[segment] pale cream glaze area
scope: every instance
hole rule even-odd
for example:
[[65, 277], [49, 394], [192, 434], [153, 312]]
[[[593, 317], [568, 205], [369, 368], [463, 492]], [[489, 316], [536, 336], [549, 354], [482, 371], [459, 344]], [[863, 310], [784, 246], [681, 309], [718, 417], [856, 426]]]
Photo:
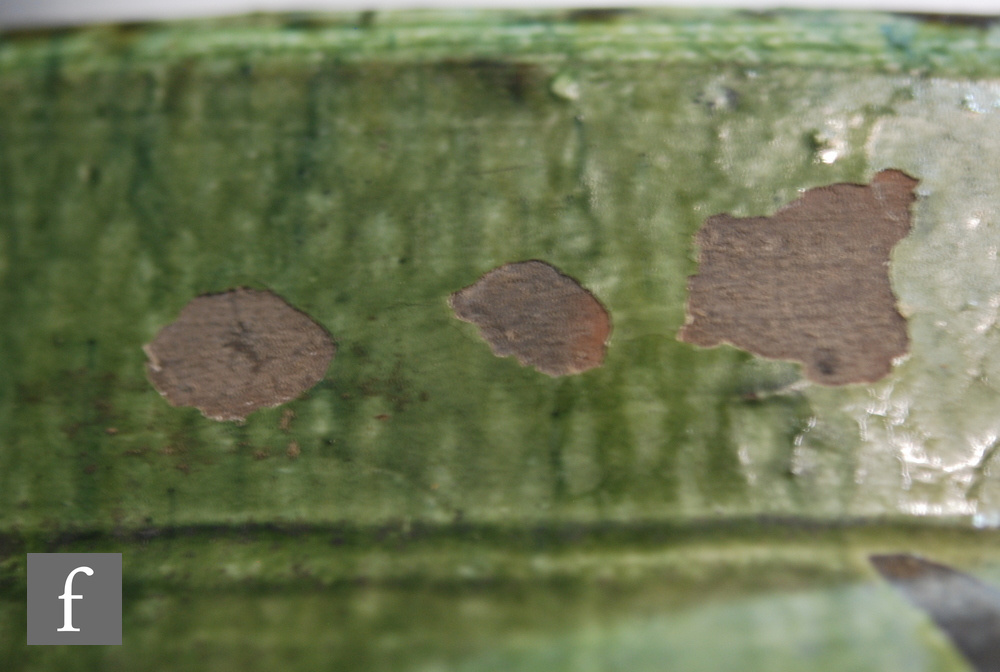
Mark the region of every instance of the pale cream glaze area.
[[[933, 80], [901, 83], [911, 94], [873, 124], [864, 147], [872, 172], [894, 167], [920, 179], [912, 209], [913, 225], [910, 234], [893, 249], [889, 273], [900, 311], [907, 319], [910, 342], [910, 354], [898, 360], [891, 375], [876, 384], [835, 391], [816, 387], [805, 392], [816, 413], [816, 427], [830, 427], [826, 420], [845, 412], [855, 421], [860, 442], [853, 468], [853, 479], [861, 491], [885, 493], [886, 500], [859, 496], [851, 507], [855, 513], [876, 513], [884, 507], [915, 515], [971, 515], [978, 526], [1000, 525], [1000, 486], [995, 477], [1000, 466], [997, 454], [1000, 426], [1000, 268], [1000, 85]], [[796, 461], [809, 472], [829, 461], [811, 447], [808, 428], [796, 444]]]

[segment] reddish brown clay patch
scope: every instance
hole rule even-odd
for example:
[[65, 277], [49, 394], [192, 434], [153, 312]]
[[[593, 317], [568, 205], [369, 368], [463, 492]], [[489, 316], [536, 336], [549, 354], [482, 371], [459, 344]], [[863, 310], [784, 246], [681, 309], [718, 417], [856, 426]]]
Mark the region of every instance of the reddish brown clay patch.
[[601, 365], [611, 330], [610, 316], [597, 299], [574, 280], [545, 262], [533, 261], [506, 264], [483, 275], [476, 283], [451, 295], [449, 303], [458, 318], [477, 325], [483, 338], [488, 342], [495, 355], [502, 357], [514, 355], [522, 365], [531, 366], [552, 377], [579, 373]]
[[886, 170], [877, 174], [869, 185], [839, 184], [812, 189], [770, 217], [736, 218], [724, 213], [710, 217], [695, 238], [700, 249], [698, 274], [690, 278], [687, 322], [678, 335], [679, 340], [709, 348], [724, 342], [765, 357], [803, 362], [808, 379], [828, 385], [876, 381], [889, 373], [893, 359], [908, 352], [906, 321], [898, 311], [888, 276], [889, 255], [894, 245], [910, 231], [910, 210], [917, 181], [898, 170]]
[[173, 406], [195, 406], [208, 418], [223, 421], [240, 421], [259, 408], [276, 406], [295, 398], [323, 379], [336, 348], [328, 333], [311, 319], [271, 292], [242, 288], [198, 297], [184, 307], [175, 322], [163, 328], [144, 349], [148, 357], [147, 372], [152, 384]]

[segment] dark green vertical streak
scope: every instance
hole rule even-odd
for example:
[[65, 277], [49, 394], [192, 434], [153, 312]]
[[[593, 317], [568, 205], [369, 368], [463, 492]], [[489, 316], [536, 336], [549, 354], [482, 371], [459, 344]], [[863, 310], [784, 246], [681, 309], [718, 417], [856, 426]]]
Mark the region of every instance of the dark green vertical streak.
[[[145, 83], [144, 100], [140, 109], [133, 113], [117, 105], [111, 106], [113, 125], [117, 132], [113, 141], [130, 147], [133, 164], [130, 181], [127, 187], [126, 199], [137, 217], [145, 249], [155, 249], [169, 229], [169, 218], [163, 214], [170, 212], [170, 204], [159, 186], [162, 181], [157, 173], [154, 156], [158, 144], [152, 131], [155, 127], [155, 115], [151, 115], [152, 88], [156, 85], [150, 76], [142, 77]], [[118, 77], [127, 81], [134, 76], [124, 70]], [[152, 118], [154, 122], [145, 121]]]
[[567, 431], [576, 401], [576, 397], [571, 388], [571, 381], [565, 379], [557, 386], [553, 399], [549, 422], [549, 434], [548, 457], [549, 465], [553, 477], [552, 492], [552, 501], [557, 504], [566, 502], [568, 492], [563, 454]]
[[[154, 300], [163, 293], [169, 292], [170, 276], [177, 276], [176, 268], [166, 272], [169, 266], [166, 255], [167, 243], [171, 238], [176, 226], [181, 223], [175, 215], [178, 209], [167, 191], [170, 182], [157, 167], [157, 154], [166, 150], [157, 136], [162, 130], [162, 110], [155, 107], [155, 94], [158, 84], [152, 75], [134, 72], [126, 53], [122, 58], [114, 81], [121, 85], [122, 91], [114, 89], [104, 91], [109, 127], [107, 162], [119, 161], [129, 166], [129, 174], [124, 184], [123, 203], [123, 214], [134, 218], [140, 250], [154, 259], [156, 268], [160, 270], [149, 289]], [[132, 91], [139, 88], [138, 101]]]
[[48, 419], [58, 427], [59, 444], [50, 447], [52, 454], [48, 468], [57, 469], [71, 485], [68, 496], [74, 505], [65, 512], [49, 510], [48, 514], [55, 513], [62, 522], [72, 521], [82, 526], [99, 527], [110, 522], [101, 515], [114, 509], [119, 493], [116, 454], [112, 452], [111, 437], [106, 431], [122, 418], [117, 416], [111, 402], [119, 388], [120, 377], [102, 367], [101, 343], [92, 337], [78, 342], [67, 342], [54, 345], [73, 367], [71, 371], [64, 372], [47, 387], [51, 400], [58, 409], [58, 415]]
[[[18, 114], [21, 131], [43, 139], [39, 148], [15, 170], [24, 177], [25, 191], [31, 188], [31, 195], [17, 191], [21, 180], [10, 182], [10, 202], [23, 197], [33, 198], [35, 215], [21, 222], [13, 222], [11, 247], [12, 267], [19, 269], [14, 279], [18, 283], [11, 286], [21, 309], [27, 309], [30, 301], [26, 289], [44, 285], [38, 278], [44, 268], [34, 262], [42, 257], [46, 246], [51, 245], [58, 199], [51, 197], [52, 188], [59, 180], [61, 167], [58, 162], [60, 138], [57, 110], [63, 94], [61, 70], [62, 66], [61, 41], [55, 38], [51, 42], [35, 105], [31, 105], [30, 97], [25, 102], [25, 107], [32, 111], [30, 115]], [[35, 344], [25, 342], [24, 357], [28, 356]], [[12, 127], [17, 128], [19, 122], [12, 122]]]
[[[7, 137], [10, 129], [0, 124], [0, 270], [0, 307], [0, 316], [10, 316], [21, 314], [18, 308], [19, 298], [23, 294], [16, 289], [24, 283], [19, 277], [20, 265], [16, 262], [17, 232], [14, 205], [14, 184], [15, 175], [8, 152], [10, 144]], [[0, 509], [14, 505], [8, 493], [12, 492], [11, 481], [16, 470], [19, 452], [10, 449], [14, 442], [12, 434], [12, 422], [21, 402], [18, 396], [17, 388], [20, 378], [17, 364], [22, 358], [11, 328], [0, 329], [0, 387]], [[9, 119], [13, 113], [9, 101], [0, 101], [0, 119]]]
[[[420, 149], [409, 169], [423, 172], [427, 176], [424, 182], [429, 192], [424, 195], [414, 194], [417, 198], [443, 198], [451, 202], [453, 216], [459, 222], [456, 249], [459, 256], [455, 263], [456, 267], [467, 269], [471, 278], [488, 270], [478, 266], [475, 260], [480, 259], [484, 241], [483, 224], [477, 215], [481, 191], [477, 174], [481, 165], [482, 153], [476, 141], [476, 132], [468, 123], [474, 115], [480, 113], [478, 106], [482, 102], [456, 97], [455, 90], [466, 86], [478, 91], [481, 84], [475, 82], [474, 73], [462, 66], [452, 64], [441, 66], [419, 66], [416, 81], [416, 94], [412, 96], [418, 122], [411, 130], [411, 142]], [[448, 151], [442, 158], [435, 155], [433, 143], [427, 140], [436, 136], [447, 139]], [[453, 122], [438, 126], [441, 110], [447, 110]]]
[[[340, 271], [336, 276], [337, 284], [328, 290], [335, 299], [338, 311], [355, 300], [351, 279], [359, 269], [355, 261], [356, 247], [363, 234], [365, 223], [361, 215], [368, 207], [368, 194], [361, 186], [367, 178], [356, 166], [352, 169], [347, 143], [339, 135], [337, 125], [329, 121], [330, 136], [321, 167], [317, 167], [324, 192], [344, 203], [339, 220], [335, 222], [317, 222], [318, 231], [330, 227], [338, 232], [337, 243], [331, 246], [326, 261], [330, 268]], [[331, 64], [322, 82], [332, 88], [324, 99], [330, 107], [328, 114], [334, 117], [346, 117], [350, 115], [352, 106], [362, 94], [353, 83], [353, 75], [347, 67], [341, 69]], [[368, 144], [372, 128], [366, 123], [361, 142]]]
[[596, 444], [596, 460], [600, 475], [596, 493], [599, 510], [601, 506], [614, 504], [620, 502], [633, 475], [629, 470], [632, 453], [632, 446], [626, 431], [621, 431], [628, 427], [628, 418], [621, 412], [620, 405], [618, 409], [606, 408], [602, 409], [604, 413], [611, 413], [617, 426], [617, 432], [598, 431], [598, 438]]
[[[304, 127], [298, 142], [298, 154], [294, 173], [300, 184], [300, 189], [297, 193], [307, 192], [314, 184], [317, 177], [316, 167], [317, 161], [317, 145], [320, 133], [320, 109], [323, 105], [329, 81], [336, 87], [337, 69], [332, 65], [328, 68], [322, 68], [308, 79], [306, 87], [306, 96], [304, 113]], [[305, 209], [296, 207], [291, 214], [291, 247], [298, 253], [306, 243]], [[292, 260], [288, 259], [286, 263], [290, 264]]]
[[592, 404], [590, 410], [596, 416], [596, 459], [600, 473], [600, 477], [595, 494], [599, 515], [604, 513], [600, 507], [621, 502], [631, 479], [641, 476], [632, 472], [633, 452], [628, 431], [628, 418], [622, 403], [623, 393], [629, 382], [620, 375], [611, 374], [606, 389], [594, 389], [596, 400]]
[[[251, 440], [247, 425], [235, 425], [233, 431], [238, 440], [236, 453], [232, 459], [227, 460], [224, 479], [227, 484], [227, 490], [231, 499], [227, 501], [220, 501], [220, 509], [231, 515], [238, 515], [249, 508], [248, 503], [251, 485], [248, 471], [250, 464]], [[172, 497], [176, 496], [175, 493], [168, 493]]]
[[104, 431], [108, 419], [105, 404], [113, 393], [114, 379], [103, 375], [91, 368], [80, 379], [74, 396], [85, 404], [76, 409], [75, 417], [66, 418], [77, 428], [66, 436], [67, 451], [72, 457], [73, 498], [72, 517], [80, 526], [98, 526], [109, 521], [102, 520], [101, 513], [111, 508], [105, 498], [114, 500], [113, 473], [109, 472], [114, 468], [115, 460], [105, 449], [107, 436]]
[[696, 367], [690, 352], [681, 347], [674, 346], [664, 359], [664, 368], [661, 379], [661, 394], [670, 402], [662, 422], [664, 438], [656, 477], [663, 485], [660, 493], [669, 507], [679, 504], [681, 480], [691, 475], [684, 473], [680, 461], [680, 456], [692, 439], [688, 429], [693, 429], [693, 415], [701, 412], [700, 408], [692, 408], [686, 391], [678, 389], [680, 385], [692, 380], [692, 376], [696, 375]]
[[[297, 258], [308, 242], [308, 231], [311, 225], [304, 203], [305, 198], [316, 186], [318, 176], [316, 156], [320, 127], [320, 112], [328, 82], [336, 82], [336, 69], [328, 64], [305, 76], [303, 84], [303, 96], [283, 103], [281, 123], [291, 129], [292, 136], [287, 150], [278, 152], [279, 176], [273, 187], [272, 194], [261, 215], [265, 229], [286, 232], [277, 238], [278, 243], [269, 255], [275, 277], [280, 277], [295, 267]], [[247, 100], [245, 111], [234, 110], [253, 118], [253, 111]], [[303, 75], [284, 74], [289, 79], [299, 79]], [[256, 85], [253, 81], [247, 81], [244, 88], [248, 89]], [[252, 75], [248, 72], [245, 77], [249, 80]], [[300, 108], [294, 104], [300, 100]]]
[[[423, 169], [433, 176], [430, 187], [439, 193], [444, 192], [454, 199], [456, 216], [463, 224], [461, 228], [464, 235], [462, 245], [467, 259], [475, 259], [481, 255], [481, 250], [484, 244], [484, 225], [478, 216], [479, 212], [478, 202], [482, 191], [475, 174], [481, 164], [481, 151], [476, 142], [475, 132], [459, 125], [459, 128], [433, 129], [444, 133], [448, 139], [450, 153], [440, 162], [436, 157], [427, 156], [428, 163]], [[482, 273], [489, 269], [477, 268], [475, 273]], [[463, 108], [459, 114], [467, 113]], [[453, 160], [456, 165], [449, 165]]]
[[[58, 36], [54, 36], [48, 42], [46, 49], [45, 64], [43, 69], [42, 80], [40, 88], [43, 100], [51, 102], [58, 98], [63, 80], [62, 76], [63, 54], [63, 42]], [[33, 110], [37, 120], [52, 121], [55, 115], [56, 106], [43, 104], [40, 108]]]

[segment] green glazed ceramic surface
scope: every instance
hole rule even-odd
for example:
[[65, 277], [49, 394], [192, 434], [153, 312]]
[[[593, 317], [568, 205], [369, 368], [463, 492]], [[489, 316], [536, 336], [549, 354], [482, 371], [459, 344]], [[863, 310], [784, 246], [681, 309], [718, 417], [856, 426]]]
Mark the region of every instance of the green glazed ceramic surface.
[[[0, 35], [0, 655], [17, 669], [175, 669], [500, 670], [962, 670], [965, 664], [930, 623], [880, 582], [865, 561], [870, 551], [920, 552], [1000, 583], [998, 441], [1000, 437], [1000, 273], [1000, 24], [867, 14], [686, 12], [466, 13], [270, 17]], [[880, 383], [831, 388], [802, 384], [798, 365], [764, 360], [733, 348], [697, 349], [674, 338], [685, 317], [686, 278], [697, 270], [693, 235], [710, 214], [768, 215], [812, 186], [861, 182], [890, 167], [919, 179], [911, 234], [894, 249], [889, 276], [909, 325], [910, 351]], [[272, 290], [325, 326], [339, 346], [325, 380], [297, 400], [234, 425], [168, 405], [146, 380], [142, 347], [195, 296], [241, 286]], [[575, 278], [609, 309], [614, 328], [603, 368], [555, 379], [493, 355], [471, 325], [454, 319], [446, 298], [497, 265], [540, 258]], [[24, 553], [41, 551], [121, 551], [126, 571], [124, 647], [24, 647]]]

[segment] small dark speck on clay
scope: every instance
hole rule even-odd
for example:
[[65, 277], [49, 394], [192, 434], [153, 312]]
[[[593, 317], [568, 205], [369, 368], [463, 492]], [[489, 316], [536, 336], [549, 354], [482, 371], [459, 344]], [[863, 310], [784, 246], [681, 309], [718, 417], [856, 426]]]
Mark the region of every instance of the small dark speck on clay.
[[240, 288], [221, 293], [199, 296], [186, 305], [175, 322], [163, 328], [144, 349], [148, 357], [147, 372], [152, 384], [173, 406], [195, 406], [208, 418], [223, 421], [240, 421], [259, 408], [278, 406], [297, 397], [323, 379], [336, 348], [329, 334], [309, 317], [291, 306], [272, 292]]
[[533, 260], [506, 264], [483, 275], [476, 283], [450, 295], [449, 303], [458, 319], [478, 325], [481, 335], [498, 357], [515, 356], [520, 363], [552, 376], [576, 374], [602, 365], [611, 329], [610, 317], [598, 300], [575, 281], [547, 263]]
[[910, 230], [910, 209], [918, 181], [897, 170], [885, 170], [875, 175], [870, 185], [840, 184], [811, 189], [770, 217], [737, 218], [724, 213], [710, 217], [698, 233], [699, 271], [688, 282], [687, 321], [677, 336], [681, 341], [711, 348], [724, 342], [765, 357], [803, 362], [805, 375], [814, 382], [831, 385], [877, 381], [890, 372], [893, 359], [908, 352], [907, 322], [898, 311], [887, 272], [891, 250]]

